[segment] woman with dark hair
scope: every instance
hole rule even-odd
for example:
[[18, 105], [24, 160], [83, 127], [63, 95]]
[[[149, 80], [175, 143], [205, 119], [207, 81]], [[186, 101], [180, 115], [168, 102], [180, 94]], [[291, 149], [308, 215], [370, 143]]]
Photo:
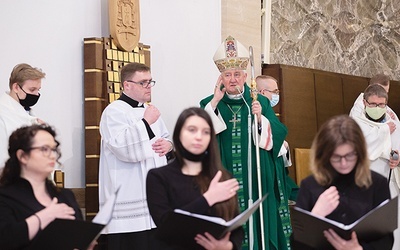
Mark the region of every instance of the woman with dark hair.
[[[322, 126], [314, 139], [311, 149], [310, 162], [313, 174], [302, 181], [298, 195], [296, 206], [309, 211], [313, 214], [324, 217], [348, 225], [354, 222], [386, 200], [391, 198], [386, 178], [375, 172], [370, 171], [365, 139], [359, 126], [354, 120], [346, 115], [342, 115], [331, 118]], [[343, 239], [330, 229], [322, 232], [334, 249], [377, 249], [381, 250], [392, 249], [393, 241], [393, 234], [391, 233], [375, 241], [360, 241], [354, 231], [350, 240]], [[299, 247], [296, 242], [294, 249], [309, 249], [304, 246]]]
[[29, 248], [32, 240], [48, 225], [56, 218], [76, 220], [77, 219], [82, 220], [82, 215], [78, 205], [73, 194], [70, 190], [57, 188], [47, 177], [51, 174], [61, 155], [59, 149], [59, 143], [55, 138], [55, 132], [51, 127], [44, 125], [33, 125], [20, 128], [13, 132], [9, 138], [9, 146], [8, 148], [9, 158], [6, 163], [0, 178], [0, 249], [22, 249]]
[[[221, 217], [227, 221], [232, 219], [239, 213], [236, 193], [239, 189], [239, 185], [236, 179], [232, 179], [230, 175], [222, 166], [214, 129], [209, 115], [202, 109], [193, 107], [183, 111], [177, 121], [173, 135], [173, 140], [175, 147], [175, 159], [166, 166], [150, 170], [147, 177], [147, 200], [150, 213], [157, 226], [161, 226], [168, 213], [178, 208], [194, 213]], [[169, 249], [241, 249], [244, 229], [240, 228], [225, 235], [222, 239], [218, 240], [206, 232], [195, 237], [190, 246], [181, 247], [168, 245]]]

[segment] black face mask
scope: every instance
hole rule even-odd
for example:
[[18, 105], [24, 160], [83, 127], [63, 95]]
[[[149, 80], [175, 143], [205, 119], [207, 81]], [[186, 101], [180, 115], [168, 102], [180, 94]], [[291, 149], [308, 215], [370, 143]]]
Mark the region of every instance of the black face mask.
[[208, 153], [207, 150], [204, 152], [198, 155], [193, 154], [188, 151], [182, 146], [181, 154], [183, 158], [187, 159], [187, 160], [195, 162], [199, 162], [203, 160]]
[[40, 96], [40, 94], [36, 95], [30, 94], [24, 91], [22, 87], [19, 84], [19, 86], [21, 89], [26, 95], [25, 99], [20, 99], [17, 93], [17, 96], [21, 105], [23, 106], [25, 110], [29, 111], [31, 106], [35, 105], [37, 102]]

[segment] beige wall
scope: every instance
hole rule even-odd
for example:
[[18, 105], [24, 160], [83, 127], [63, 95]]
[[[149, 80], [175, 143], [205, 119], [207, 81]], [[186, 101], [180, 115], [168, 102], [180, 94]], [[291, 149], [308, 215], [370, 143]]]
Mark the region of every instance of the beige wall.
[[[221, 43], [229, 34], [239, 41], [246, 47], [252, 46], [253, 48], [255, 71], [255, 76], [261, 74], [261, 4], [260, 0], [221, 0]], [[250, 83], [251, 70], [249, 65], [247, 72], [248, 72], [248, 83]]]

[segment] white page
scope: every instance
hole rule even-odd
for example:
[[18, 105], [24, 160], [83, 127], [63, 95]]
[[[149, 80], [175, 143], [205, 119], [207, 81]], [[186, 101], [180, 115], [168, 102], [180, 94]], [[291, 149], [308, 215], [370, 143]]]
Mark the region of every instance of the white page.
[[226, 223], [226, 221], [224, 219], [217, 217], [210, 216], [193, 213], [183, 210], [179, 209], [175, 209], [174, 212], [190, 216], [213, 222], [218, 224], [225, 225]]
[[267, 194], [261, 198], [256, 201], [249, 207], [243, 212], [237, 216], [233, 219], [226, 223], [230, 227], [232, 227], [234, 224], [234, 228], [238, 227], [246, 223], [246, 222], [249, 218], [255, 211], [259, 206], [266, 198], [269, 195]]
[[225, 226], [230, 226], [234, 224], [238, 224], [243, 225], [251, 215], [254, 211], [254, 210], [258, 208], [259, 204], [263, 201], [264, 201], [267, 196], [266, 194], [264, 197], [260, 199], [255, 202], [247, 209], [245, 211], [238, 215], [233, 219], [227, 222], [223, 219], [222, 218], [204, 215], [192, 213], [184, 210], [179, 209], [175, 209], [174, 212], [198, 218], [216, 223]]
[[297, 207], [295, 207], [296, 210], [301, 211], [306, 214], [308, 214], [312, 216], [320, 219], [338, 227], [342, 229], [347, 230], [351, 229], [358, 223], [366, 217], [372, 213], [379, 208], [386, 204], [391, 200], [388, 199], [386, 200], [385, 200], [379, 205], [357, 220], [351, 224], [350, 225], [346, 225], [342, 223], [324, 217], [314, 214], [307, 210]]
[[112, 219], [112, 215], [115, 204], [115, 203], [119, 189], [118, 187], [117, 190], [109, 197], [95, 217], [93, 218], [92, 222], [95, 223], [103, 225], [107, 225], [111, 220]]

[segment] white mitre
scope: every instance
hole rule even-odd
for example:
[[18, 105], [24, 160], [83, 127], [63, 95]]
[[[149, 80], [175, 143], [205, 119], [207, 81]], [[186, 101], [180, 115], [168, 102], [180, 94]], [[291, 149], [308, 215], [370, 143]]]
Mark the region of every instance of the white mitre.
[[225, 40], [219, 47], [215, 53], [213, 59], [220, 72], [230, 69], [242, 70], [246, 70], [247, 68], [249, 57], [249, 53], [247, 49], [241, 43], [231, 36], [228, 36]]

